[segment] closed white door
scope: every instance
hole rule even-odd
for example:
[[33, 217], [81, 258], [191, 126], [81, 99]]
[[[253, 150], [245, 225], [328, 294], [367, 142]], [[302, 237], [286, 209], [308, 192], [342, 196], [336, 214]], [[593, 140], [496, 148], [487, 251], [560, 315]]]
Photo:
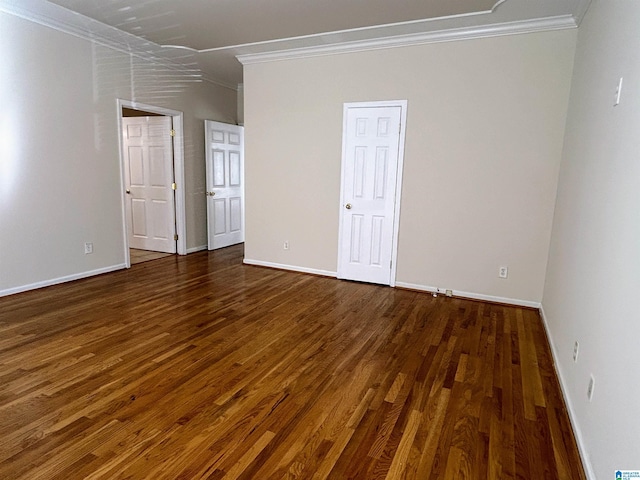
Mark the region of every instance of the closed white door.
[[217, 249], [239, 243], [244, 242], [244, 127], [207, 120], [205, 124], [206, 148], [206, 178], [208, 245], [209, 250]]
[[345, 106], [343, 140], [343, 147], [338, 274], [340, 278], [388, 285], [392, 284], [392, 263], [396, 230], [394, 226], [396, 205], [402, 106], [389, 106], [371, 107]]
[[122, 119], [123, 129], [124, 161], [126, 192], [126, 210], [129, 247], [139, 249], [171, 253], [176, 253], [175, 226], [175, 206], [174, 191], [172, 187], [174, 175], [173, 169], [172, 122], [171, 117], [131, 117]]

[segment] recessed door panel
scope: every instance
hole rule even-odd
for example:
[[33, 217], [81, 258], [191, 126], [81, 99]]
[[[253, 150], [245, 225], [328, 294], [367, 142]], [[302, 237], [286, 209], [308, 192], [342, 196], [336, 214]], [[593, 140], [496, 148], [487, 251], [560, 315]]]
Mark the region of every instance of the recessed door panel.
[[379, 200], [383, 200], [385, 197], [385, 193], [387, 184], [388, 154], [388, 147], [378, 147], [376, 150], [375, 171], [374, 183], [374, 199]]
[[351, 220], [350, 245], [350, 263], [354, 264], [358, 264], [362, 263], [362, 234], [364, 219], [362, 215], [352, 215]]
[[372, 224], [370, 240], [371, 242], [370, 252], [371, 250], [370, 265], [375, 266], [381, 266], [382, 262], [384, 242], [384, 217], [380, 216], [373, 216], [371, 224]]
[[241, 230], [242, 226], [242, 201], [240, 197], [234, 197], [229, 199], [229, 205], [230, 227], [230, 232], [237, 232]]
[[366, 181], [366, 174], [367, 148], [365, 147], [359, 146], [355, 148], [355, 163], [353, 171], [354, 182], [353, 193], [354, 198], [363, 198], [365, 193], [364, 189]]
[[227, 220], [226, 216], [227, 210], [227, 199], [220, 198], [213, 200], [214, 218], [214, 235], [221, 235], [227, 233], [227, 227], [226, 229]]
[[131, 139], [136, 138], [140, 138], [142, 135], [142, 126], [138, 124], [132, 124], [126, 126], [125, 129], [126, 135], [125, 133], [125, 138]]
[[240, 152], [235, 151], [231, 151], [229, 154], [229, 163], [230, 161], [229, 171], [230, 175], [229, 180], [229, 185], [232, 187], [241, 187], [241, 156]]
[[150, 176], [150, 186], [164, 188], [166, 185], [171, 183], [168, 178], [167, 171], [166, 172], [167, 164], [165, 157], [165, 150], [161, 147], [149, 147], [149, 154]]
[[153, 226], [152, 237], [156, 240], [167, 240], [169, 236], [169, 230], [170, 230], [165, 213], [167, 206], [165, 200], [153, 200], [151, 203], [153, 211]]
[[211, 132], [211, 141], [214, 143], [225, 143], [225, 132], [221, 130], [217, 129], [212, 129]]
[[213, 187], [224, 188], [226, 183], [225, 181], [226, 161], [225, 163], [226, 152], [222, 150], [213, 150], [213, 156], [212, 160], [213, 170], [212, 168], [213, 174], [212, 185]]
[[128, 148], [129, 156], [129, 186], [144, 186], [145, 184], [144, 159], [143, 154], [143, 149], [140, 147], [134, 146]]
[[131, 200], [132, 222], [132, 233], [134, 237], [145, 238], [147, 237], [147, 226], [146, 203], [143, 199], [135, 199], [135, 198]]

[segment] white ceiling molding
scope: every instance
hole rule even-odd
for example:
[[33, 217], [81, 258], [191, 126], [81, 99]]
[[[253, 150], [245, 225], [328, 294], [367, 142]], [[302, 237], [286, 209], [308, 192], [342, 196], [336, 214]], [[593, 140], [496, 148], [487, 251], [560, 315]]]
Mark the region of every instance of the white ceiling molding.
[[[496, 0], [491, 10], [443, 17], [438, 17], [313, 34], [198, 50], [183, 46], [162, 45], [122, 30], [45, 0], [0, 0], [0, 11], [31, 21], [141, 59], [174, 71], [188, 81], [206, 81], [235, 91], [242, 80], [242, 65], [256, 63], [382, 49], [406, 46], [571, 28], [576, 28], [580, 23], [592, 0]], [[117, 8], [110, 2], [103, 2], [101, 8]], [[126, 4], [136, 0], [120, 0]]]
[[227, 50], [239, 49], [265, 46], [275, 47], [279, 44], [285, 44], [294, 41], [301, 41], [317, 39], [321, 39], [329, 37], [342, 37], [360, 33], [366, 33], [370, 31], [376, 31], [376, 39], [379, 35], [379, 32], [387, 32], [393, 29], [410, 29], [415, 28], [421, 31], [429, 24], [435, 21], [452, 21], [469, 17], [486, 15], [492, 13], [497, 6], [507, 0], [501, 0], [490, 10], [426, 19], [414, 20], [389, 24], [377, 25], [327, 32], [315, 33], [293, 37], [281, 38], [237, 45], [231, 45], [206, 49], [196, 50], [189, 47], [166, 45], [166, 47], [187, 49], [199, 53], [206, 53]]
[[268, 62], [365, 51], [418, 45], [510, 35], [574, 28], [578, 26], [575, 18], [570, 14], [546, 18], [502, 23], [436, 31], [431, 32], [403, 35], [376, 39], [333, 44], [259, 53], [241, 54], [235, 57], [244, 65]]
[[575, 10], [575, 14], [574, 15], [576, 22], [578, 26], [581, 24], [582, 20], [588, 9], [591, 4], [591, 0], [578, 0], [578, 4]]
[[192, 77], [194, 81], [205, 81], [237, 91], [237, 85], [224, 83], [204, 75], [197, 65], [194, 55], [182, 53], [163, 48], [157, 44], [50, 3], [37, 0], [0, 0], [0, 11], [53, 29], [138, 58], [160, 65], [165, 68], [173, 70], [185, 77]]

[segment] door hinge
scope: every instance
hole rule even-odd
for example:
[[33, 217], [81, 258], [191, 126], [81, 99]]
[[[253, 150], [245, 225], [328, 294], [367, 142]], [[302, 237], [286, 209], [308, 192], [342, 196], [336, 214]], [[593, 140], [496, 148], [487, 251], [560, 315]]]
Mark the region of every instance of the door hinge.
[[175, 129], [171, 129], [170, 131], [170, 135], [171, 137], [175, 137], [176, 136], [176, 132]]
[[178, 238], [178, 234], [174, 234], [174, 241], [177, 241], [179, 237]]
[[171, 184], [172, 191], [173, 189], [174, 191], [177, 190], [177, 185], [175, 182]]

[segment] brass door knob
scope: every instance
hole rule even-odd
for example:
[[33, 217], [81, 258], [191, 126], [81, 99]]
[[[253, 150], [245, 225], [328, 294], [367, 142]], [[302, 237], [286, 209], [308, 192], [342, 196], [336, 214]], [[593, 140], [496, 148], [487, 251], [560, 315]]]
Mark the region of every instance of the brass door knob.
[[214, 192], [205, 192], [205, 195], [209, 196], [213, 196], [211, 197], [215, 196], [216, 193]]
[[352, 207], [353, 206], [349, 203], [348, 202], [345, 206], [346, 209], [350, 210]]

